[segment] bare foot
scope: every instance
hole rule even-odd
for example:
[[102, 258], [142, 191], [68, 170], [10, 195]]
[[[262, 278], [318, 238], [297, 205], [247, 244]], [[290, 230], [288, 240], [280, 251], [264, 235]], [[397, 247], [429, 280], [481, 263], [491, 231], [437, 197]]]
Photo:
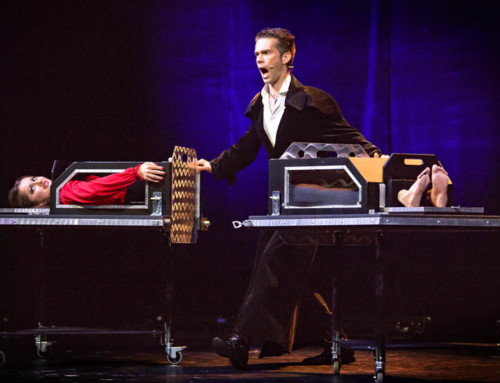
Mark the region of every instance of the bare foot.
[[447, 191], [449, 182], [448, 173], [441, 167], [437, 165], [433, 165], [432, 170], [432, 178], [431, 201], [435, 207], [445, 207], [447, 203], [448, 199]]
[[406, 207], [416, 207], [420, 206], [420, 203], [423, 193], [430, 182], [430, 176], [429, 178], [430, 168], [427, 168], [418, 175], [417, 179], [414, 183], [409, 190], [403, 189], [398, 192], [398, 200]]

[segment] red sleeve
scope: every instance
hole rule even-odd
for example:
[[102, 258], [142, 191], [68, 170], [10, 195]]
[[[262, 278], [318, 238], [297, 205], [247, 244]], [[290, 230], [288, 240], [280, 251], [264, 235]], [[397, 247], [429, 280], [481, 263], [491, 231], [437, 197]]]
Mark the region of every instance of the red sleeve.
[[127, 187], [139, 179], [138, 173], [139, 165], [133, 168], [129, 168], [122, 172], [103, 177], [89, 176], [86, 181], [70, 181], [61, 189], [60, 196], [60, 200], [62, 204], [120, 204], [124, 202]]

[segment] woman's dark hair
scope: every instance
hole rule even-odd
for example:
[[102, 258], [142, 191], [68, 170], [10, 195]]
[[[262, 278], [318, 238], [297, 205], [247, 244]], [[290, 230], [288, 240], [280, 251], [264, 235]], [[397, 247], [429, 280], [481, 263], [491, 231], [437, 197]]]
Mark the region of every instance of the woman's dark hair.
[[291, 58], [286, 65], [289, 67], [293, 66], [293, 62], [295, 55], [296, 51], [295, 42], [295, 38], [290, 31], [282, 28], [266, 28], [258, 32], [255, 39], [257, 40], [261, 38], [276, 38], [278, 41], [277, 47], [282, 57], [284, 53], [289, 52], [291, 53]]
[[29, 176], [22, 176], [18, 178], [15, 182], [14, 186], [10, 190], [8, 196], [8, 201], [10, 206], [15, 207], [21, 208], [25, 208], [34, 207], [34, 202], [30, 201], [27, 195], [20, 193], [19, 186], [21, 180], [27, 177], [33, 177], [28, 175]]

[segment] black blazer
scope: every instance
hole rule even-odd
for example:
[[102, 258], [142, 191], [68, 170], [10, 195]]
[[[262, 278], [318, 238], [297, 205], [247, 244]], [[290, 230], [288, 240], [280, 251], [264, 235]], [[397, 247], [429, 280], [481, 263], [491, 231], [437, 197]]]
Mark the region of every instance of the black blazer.
[[271, 144], [264, 129], [262, 97], [260, 91], [251, 101], [245, 113], [252, 121], [250, 128], [233, 146], [211, 161], [214, 176], [218, 179], [227, 178], [230, 185], [235, 181], [237, 172], [244, 168], [254, 161], [262, 145], [264, 146], [269, 158], [279, 158], [292, 142], [315, 142], [361, 144], [369, 155], [382, 152], [371, 143], [356, 129], [350, 126], [342, 115], [340, 108], [334, 98], [326, 92], [316, 88], [302, 85], [292, 74], [291, 83], [285, 99], [285, 110], [279, 125], [274, 148]]

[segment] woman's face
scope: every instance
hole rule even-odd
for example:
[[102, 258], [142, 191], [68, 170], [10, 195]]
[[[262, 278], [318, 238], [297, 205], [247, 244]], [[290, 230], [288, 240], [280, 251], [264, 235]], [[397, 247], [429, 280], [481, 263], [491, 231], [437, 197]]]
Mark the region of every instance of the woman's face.
[[50, 192], [51, 180], [41, 176], [35, 176], [31, 177], [25, 177], [20, 181], [19, 186], [19, 192], [27, 197], [32, 202], [35, 207], [43, 206], [48, 204], [50, 200]]

